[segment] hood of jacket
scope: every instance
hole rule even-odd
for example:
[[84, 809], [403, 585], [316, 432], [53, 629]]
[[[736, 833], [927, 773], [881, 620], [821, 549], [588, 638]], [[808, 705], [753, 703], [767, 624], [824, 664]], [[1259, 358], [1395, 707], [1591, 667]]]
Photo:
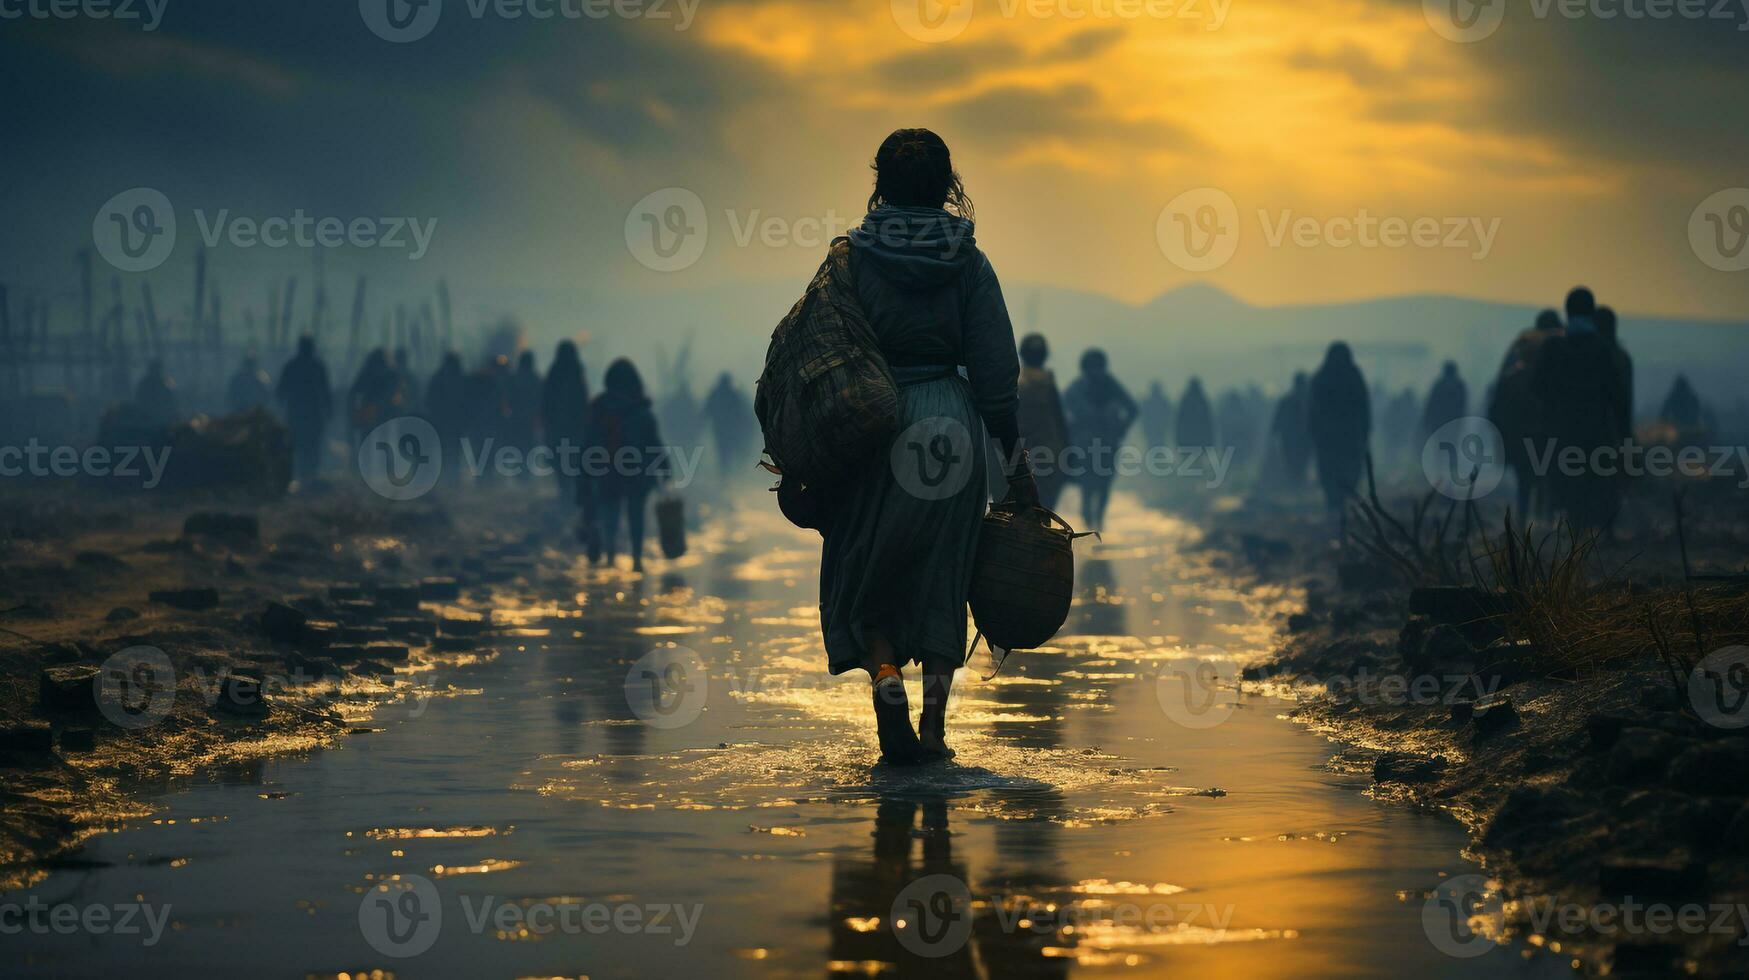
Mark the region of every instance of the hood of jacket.
[[940, 287], [960, 276], [978, 255], [972, 222], [941, 209], [883, 206], [868, 213], [859, 227], [850, 232], [849, 238], [861, 261], [869, 262], [884, 278], [903, 288], [928, 289]]

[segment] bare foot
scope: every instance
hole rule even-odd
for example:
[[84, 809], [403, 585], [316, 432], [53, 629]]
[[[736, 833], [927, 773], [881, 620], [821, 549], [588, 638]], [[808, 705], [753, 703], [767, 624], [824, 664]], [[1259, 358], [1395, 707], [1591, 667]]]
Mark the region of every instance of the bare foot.
[[958, 754], [946, 744], [943, 736], [935, 734], [921, 734], [919, 738], [920, 754], [923, 758], [945, 760], [953, 758]]

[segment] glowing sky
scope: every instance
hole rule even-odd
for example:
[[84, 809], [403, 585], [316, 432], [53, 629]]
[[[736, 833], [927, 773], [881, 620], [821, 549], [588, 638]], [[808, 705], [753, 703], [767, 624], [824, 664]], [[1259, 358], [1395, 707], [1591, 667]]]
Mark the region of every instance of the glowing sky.
[[[1541, 0], [1508, 3], [1496, 30], [1471, 44], [1446, 39], [1421, 0], [1048, 0], [700, 0], [683, 30], [676, 0], [665, 0], [665, 18], [515, 17], [452, 0], [428, 38], [396, 45], [371, 35], [353, 3], [171, 1], [154, 33], [112, 23], [11, 21], [0, 24], [0, 64], [16, 97], [0, 110], [0, 125], [19, 136], [7, 193], [17, 222], [0, 256], [23, 275], [58, 273], [104, 199], [130, 186], [157, 186], [183, 206], [259, 214], [426, 215], [440, 219], [436, 245], [415, 272], [516, 286], [644, 291], [806, 275], [818, 259], [813, 223], [841, 226], [861, 215], [873, 147], [896, 125], [929, 125], [947, 138], [978, 210], [980, 238], [1005, 281], [1073, 287], [1140, 302], [1184, 282], [1208, 281], [1254, 303], [1290, 303], [1427, 292], [1546, 304], [1580, 280], [1624, 310], [1740, 318], [1749, 304], [1749, 272], [1719, 272], [1696, 255], [1689, 220], [1703, 198], [1748, 183], [1743, 91], [1749, 91], [1749, 13], [1731, 8], [1732, 20], [1627, 18], [1618, 0], [1596, 0], [1573, 18]], [[710, 221], [709, 242], [698, 262], [676, 273], [650, 272], [626, 247], [627, 212], [647, 194], [672, 185], [696, 192]], [[1212, 186], [1233, 200], [1240, 237], [1229, 261], [1202, 272], [1174, 264], [1156, 232], [1164, 208], [1183, 192]], [[1438, 222], [1438, 247], [1330, 244], [1360, 216]], [[1291, 231], [1302, 217], [1316, 222], [1310, 240]], [[947, 27], [919, 30], [918, 11]]]

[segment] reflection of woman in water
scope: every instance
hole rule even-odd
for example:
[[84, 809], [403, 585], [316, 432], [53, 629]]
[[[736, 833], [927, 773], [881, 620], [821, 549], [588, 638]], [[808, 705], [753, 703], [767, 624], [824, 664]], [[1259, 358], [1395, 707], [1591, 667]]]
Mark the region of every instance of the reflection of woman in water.
[[[825, 533], [821, 578], [821, 621], [832, 673], [866, 669], [874, 682], [874, 704], [883, 758], [900, 764], [953, 755], [944, 742], [947, 695], [966, 648], [966, 604], [987, 489], [984, 432], [994, 438], [1006, 463], [1010, 498], [1032, 504], [1038, 498], [1025, 455], [1017, 446], [1017, 357], [1010, 319], [992, 266], [975, 244], [970, 207], [944, 141], [926, 129], [897, 130], [878, 148], [869, 214], [850, 236], [850, 264], [858, 298], [900, 386], [899, 445], [846, 490]], [[924, 669], [924, 705], [916, 732], [912, 729], [900, 668], [914, 661]], [[924, 453], [909, 453], [907, 442], [926, 446]]]

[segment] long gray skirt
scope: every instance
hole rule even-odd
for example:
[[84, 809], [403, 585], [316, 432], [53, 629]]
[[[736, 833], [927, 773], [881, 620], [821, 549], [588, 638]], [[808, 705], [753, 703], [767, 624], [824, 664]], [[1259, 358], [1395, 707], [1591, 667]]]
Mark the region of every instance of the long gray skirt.
[[966, 380], [942, 368], [896, 368], [900, 388], [900, 432], [887, 455], [845, 491], [824, 538], [819, 609], [831, 674], [859, 666], [870, 628], [890, 639], [900, 663], [963, 659], [966, 643], [966, 607], [979, 532], [988, 501], [986, 435]]

